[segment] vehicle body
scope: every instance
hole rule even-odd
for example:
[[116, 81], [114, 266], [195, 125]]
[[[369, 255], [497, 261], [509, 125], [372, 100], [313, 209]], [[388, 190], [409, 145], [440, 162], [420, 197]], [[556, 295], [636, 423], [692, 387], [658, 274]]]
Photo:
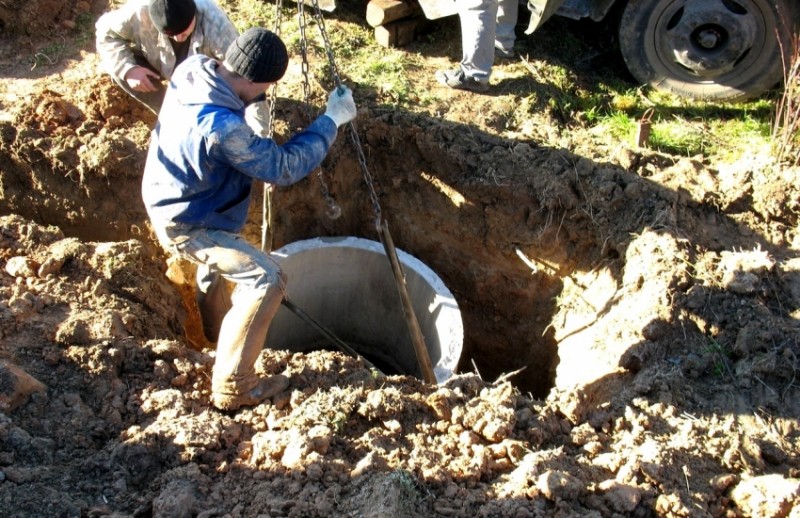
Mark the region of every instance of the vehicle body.
[[[718, 101], [740, 101], [758, 96], [777, 84], [783, 79], [797, 41], [800, 13], [799, 0], [526, 0], [522, 0], [531, 12], [530, 22], [525, 34], [531, 34], [554, 15], [578, 19], [602, 20], [612, 12], [621, 12], [618, 29], [620, 51], [631, 74], [641, 83], [685, 97]], [[457, 13], [457, 0], [417, 0], [427, 18], [434, 19]]]
[[620, 51], [631, 74], [641, 83], [686, 97], [724, 101], [738, 101], [758, 96], [781, 81], [796, 41], [798, 13], [796, 0], [531, 0], [528, 4], [545, 4], [545, 15], [558, 3], [556, 14], [576, 19], [588, 17], [596, 21], [603, 19], [617, 3], [622, 2], [618, 31]]

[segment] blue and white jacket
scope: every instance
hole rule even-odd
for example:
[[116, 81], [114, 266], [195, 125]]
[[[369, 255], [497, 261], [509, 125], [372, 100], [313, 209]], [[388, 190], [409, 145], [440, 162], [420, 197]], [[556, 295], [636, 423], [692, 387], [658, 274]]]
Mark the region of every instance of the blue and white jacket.
[[245, 105], [218, 73], [221, 63], [201, 54], [187, 58], [174, 72], [152, 136], [143, 177], [142, 196], [150, 219], [158, 230], [175, 223], [239, 233], [246, 221], [253, 179], [281, 186], [290, 185], [303, 179], [322, 163], [337, 135], [337, 126], [329, 116], [320, 116], [309, 127], [280, 146], [271, 139], [258, 137], [246, 123], [244, 117]]

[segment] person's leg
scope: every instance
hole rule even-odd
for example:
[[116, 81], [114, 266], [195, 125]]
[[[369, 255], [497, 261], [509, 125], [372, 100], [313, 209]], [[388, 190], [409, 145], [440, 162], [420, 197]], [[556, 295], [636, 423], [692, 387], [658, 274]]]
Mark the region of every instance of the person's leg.
[[498, 0], [459, 0], [460, 6], [459, 12], [462, 40], [462, 55], [461, 68], [465, 75], [482, 83], [488, 84], [494, 59], [494, 47], [498, 7]]
[[462, 59], [457, 70], [437, 71], [436, 78], [439, 82], [452, 88], [480, 92], [488, 91], [489, 79], [494, 59], [494, 51], [495, 29], [497, 10], [497, 0], [459, 0], [459, 17], [461, 26], [462, 42]]
[[244, 405], [252, 405], [284, 389], [288, 384], [288, 379], [279, 375], [260, 381], [255, 374], [254, 365], [265, 343], [268, 329], [283, 297], [283, 275], [276, 262], [238, 235], [221, 231], [194, 230], [190, 234], [190, 238], [179, 245], [180, 252], [195, 261], [206, 266], [236, 286], [231, 298], [231, 307], [222, 320], [217, 341], [216, 358], [212, 375], [212, 397], [215, 407], [232, 410]]
[[212, 375], [212, 396], [215, 407], [226, 409], [235, 409], [243, 405], [252, 405], [285, 389], [289, 380], [279, 375], [261, 381], [255, 374], [254, 365], [265, 343], [269, 326], [278, 310], [283, 297], [281, 287], [273, 283], [264, 291], [237, 288], [232, 297], [233, 305], [223, 321], [216, 351], [217, 355]]
[[499, 54], [504, 57], [513, 57], [514, 53], [514, 46], [516, 38], [515, 28], [518, 20], [519, 4], [519, 0], [499, 0], [496, 21], [495, 47], [499, 50]]
[[209, 342], [216, 343], [218, 338], [223, 319], [231, 307], [230, 295], [224, 278], [205, 264], [198, 264], [196, 278], [196, 301], [199, 310], [205, 336]]

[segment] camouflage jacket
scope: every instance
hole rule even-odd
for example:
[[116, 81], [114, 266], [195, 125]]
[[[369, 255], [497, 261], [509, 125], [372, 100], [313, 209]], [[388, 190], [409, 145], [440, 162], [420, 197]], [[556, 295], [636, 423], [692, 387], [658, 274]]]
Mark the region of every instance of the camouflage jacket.
[[[168, 37], [157, 30], [149, 16], [149, 0], [130, 0], [119, 8], [102, 15], [96, 23], [96, 47], [101, 59], [101, 65], [106, 72], [123, 80], [127, 72], [136, 65], [134, 53], [141, 54], [164, 79], [170, 79], [176, 65], [176, 57]], [[196, 19], [196, 27], [191, 37], [189, 55], [201, 54], [222, 60], [228, 46], [238, 35], [236, 28], [217, 4], [212, 0], [195, 0], [197, 8]]]

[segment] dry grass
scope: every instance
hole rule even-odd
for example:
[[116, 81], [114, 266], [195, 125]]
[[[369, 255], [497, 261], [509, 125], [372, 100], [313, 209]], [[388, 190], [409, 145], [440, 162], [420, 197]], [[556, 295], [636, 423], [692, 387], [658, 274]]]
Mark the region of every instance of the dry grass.
[[773, 123], [772, 136], [774, 147], [774, 153], [778, 163], [796, 166], [800, 164], [800, 39], [794, 38], [792, 45], [792, 51], [790, 55], [790, 63], [784, 63], [785, 74], [784, 79], [784, 91], [776, 106], [775, 118]]

